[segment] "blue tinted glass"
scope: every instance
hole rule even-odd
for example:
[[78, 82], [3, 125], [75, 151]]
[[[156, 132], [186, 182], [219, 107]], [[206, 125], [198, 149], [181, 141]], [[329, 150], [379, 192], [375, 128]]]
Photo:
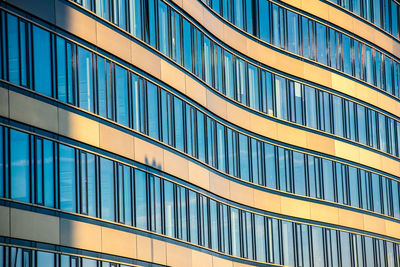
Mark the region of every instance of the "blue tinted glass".
[[340, 231], [340, 242], [341, 252], [342, 266], [351, 266], [351, 255], [350, 242], [351, 238], [349, 233]]
[[56, 56], [57, 66], [56, 64], [57, 72], [57, 95], [58, 99], [64, 102], [67, 102], [67, 80], [66, 59], [66, 46], [65, 41], [64, 39], [57, 36], [56, 39]]
[[244, 27], [244, 15], [243, 13], [244, 9], [242, 0], [238, 0], [234, 1], [234, 24], [241, 29], [245, 28]]
[[317, 114], [315, 89], [307, 86], [304, 87], [305, 98], [306, 118], [306, 125], [312, 128], [317, 128]]
[[[314, 266], [324, 266], [324, 255], [323, 236], [323, 229], [319, 227], [312, 227], [312, 234], [313, 252]], [[346, 266], [351, 266], [349, 265], [343, 265]]]
[[276, 161], [275, 152], [275, 148], [273, 145], [265, 143], [264, 149], [265, 153], [265, 161], [266, 183], [267, 187], [276, 188], [276, 167], [275, 163]]
[[168, 56], [168, 41], [169, 43], [168, 36], [168, 30], [167, 11], [167, 7], [165, 3], [159, 1], [158, 4], [159, 27], [159, 48], [162, 53]]
[[185, 19], [183, 19], [183, 37], [184, 57], [184, 66], [187, 70], [191, 71], [192, 69], [192, 59], [191, 40], [191, 24]]
[[249, 98], [248, 96], [249, 102], [249, 106], [257, 110], [260, 110], [259, 95], [260, 92], [258, 84], [259, 79], [258, 74], [258, 68], [250, 64], [248, 66], [248, 90]]
[[148, 82], [147, 83], [147, 90], [148, 104], [147, 106], [148, 110], [147, 111], [149, 115], [149, 119], [148, 123], [149, 127], [149, 136], [150, 136], [158, 140], [159, 138], [159, 129], [158, 108], [158, 89], [156, 85], [152, 83]]
[[327, 36], [326, 34], [327, 30], [326, 26], [323, 25], [319, 23], [316, 23], [316, 31], [317, 37], [316, 35], [317, 41], [317, 58], [318, 62], [323, 63], [321, 64], [327, 65]]
[[245, 180], [249, 182], [249, 170], [250, 172], [249, 163], [249, 152], [248, 147], [249, 149], [248, 137], [242, 134], [239, 134], [239, 147], [240, 167], [240, 177]]
[[80, 107], [88, 111], [93, 112], [94, 110], [94, 101], [93, 92], [92, 85], [93, 87], [92, 62], [92, 57], [91, 52], [83, 48], [78, 47], [78, 77], [79, 83], [78, 81], [79, 99], [79, 107]]
[[44, 174], [43, 178], [44, 184], [44, 205], [51, 207], [54, 207], [54, 152], [53, 143], [52, 141], [44, 140], [43, 143], [43, 154]]
[[205, 136], [205, 131], [204, 127], [205, 121], [204, 114], [198, 111], [197, 112], [197, 137], [198, 151], [198, 157], [201, 161], [205, 162], [205, 147], [206, 143]]
[[306, 191], [305, 170], [305, 166], [304, 155], [301, 153], [297, 152], [293, 152], [293, 156], [294, 174], [294, 189], [296, 194], [305, 195], [306, 195]]
[[101, 57], [97, 57], [97, 75], [98, 81], [97, 79], [98, 99], [98, 111], [100, 116], [108, 118], [111, 118], [112, 113], [111, 112], [111, 97], [110, 68], [110, 63]]
[[267, 259], [266, 242], [265, 238], [266, 236], [265, 227], [264, 216], [256, 215], [254, 217], [254, 229], [256, 234], [255, 237], [256, 257], [254, 258], [258, 261], [265, 262]]
[[245, 63], [242, 59], [235, 58], [236, 62], [235, 61], [236, 71], [236, 92], [237, 90], [236, 96], [236, 100], [246, 105], [247, 105], [247, 99], [246, 84], [246, 80], [245, 75], [246, 77]]
[[276, 116], [279, 118], [287, 120], [288, 119], [287, 104], [287, 96], [286, 79], [283, 78], [278, 76], [275, 76], [275, 88], [276, 96], [275, 94], [276, 100]]
[[203, 40], [204, 40], [203, 44], [204, 58], [204, 80], [207, 84], [212, 85], [212, 72], [211, 59], [212, 61], [211, 54], [211, 43], [210, 39], [205, 36], [204, 36]]
[[129, 6], [129, 10], [130, 18], [129, 22], [130, 28], [130, 32], [135, 36], [141, 39], [142, 38], [141, 31], [141, 17], [142, 11], [140, 7], [140, 0], [131, 0]]
[[175, 146], [178, 150], [183, 151], [184, 151], [184, 122], [183, 105], [182, 100], [181, 100], [176, 97], [174, 97], [174, 116], [175, 128], [174, 126], [175, 134]]
[[49, 253], [40, 251], [38, 251], [36, 255], [37, 265], [38, 266], [48, 267], [52, 267], [55, 266], [55, 256], [53, 253]]
[[287, 13], [287, 22], [288, 28], [287, 26], [288, 34], [287, 32], [288, 40], [288, 47], [289, 51], [295, 53], [295, 54], [299, 54], [299, 50], [300, 46], [299, 41], [299, 31], [298, 27], [299, 23], [299, 19], [297, 14], [288, 10]]
[[240, 237], [239, 218], [239, 210], [235, 208], [231, 208], [230, 210], [231, 216], [230, 215], [231, 223], [231, 234], [232, 250], [232, 254], [239, 257], [240, 255]]
[[172, 182], [164, 181], [164, 188], [165, 206], [164, 204], [165, 210], [164, 209], [165, 219], [165, 233], [167, 236], [174, 237], [175, 235], [175, 231], [174, 206], [175, 208], [174, 199], [174, 190]]
[[332, 161], [324, 159], [322, 159], [323, 182], [324, 192], [324, 198], [325, 200], [334, 201], [334, 182]]
[[342, 48], [343, 66], [343, 71], [348, 74], [351, 75], [352, 75], [351, 56], [351, 41], [350, 37], [346, 36], [347, 35], [342, 35]]
[[132, 202], [132, 184], [131, 171], [130, 167], [124, 165], [122, 169], [123, 173], [123, 186], [122, 184], [123, 190], [123, 195], [124, 211], [123, 209], [124, 216], [124, 220], [125, 224], [130, 225], [132, 225], [132, 215], [133, 211]]
[[342, 100], [341, 98], [334, 95], [333, 96], [332, 100], [333, 99], [332, 103], [333, 103], [334, 131], [335, 134], [340, 136], [344, 136], [343, 125], [343, 111], [342, 113], [343, 108], [342, 104]]
[[234, 99], [234, 95], [233, 72], [233, 68], [232, 55], [228, 52], [224, 51], [224, 66], [225, 74], [224, 72], [225, 80], [225, 92], [227, 96]]
[[211, 244], [211, 248], [215, 250], [218, 250], [218, 232], [219, 234], [218, 223], [217, 204], [217, 202], [213, 200], [210, 200], [210, 224]]
[[104, 158], [100, 158], [100, 185], [101, 197], [100, 195], [101, 200], [100, 202], [101, 218], [106, 220], [115, 221], [114, 200], [114, 184], [113, 165], [112, 161]]
[[50, 37], [50, 33], [38, 27], [33, 26], [33, 58], [34, 78], [34, 87], [35, 91], [39, 92], [48, 96], [52, 96], [52, 89], [51, 66], [51, 56]]
[[59, 144], [59, 162], [60, 196], [60, 208], [63, 210], [74, 212], [76, 211], [76, 192], [75, 163], [75, 152], [73, 148]]
[[147, 189], [146, 182], [147, 184], [146, 174], [142, 171], [135, 169], [135, 204], [136, 222], [136, 226], [139, 228], [143, 229], [147, 229], [147, 208], [146, 195]]
[[13, 83], [18, 84], [20, 83], [20, 78], [19, 51], [18, 28], [18, 19], [14, 16], [7, 14], [7, 37], [8, 43], [7, 41], [8, 55], [8, 80]]
[[20, 21], [19, 27], [20, 25], [20, 36], [19, 34], [20, 42], [20, 50], [21, 76], [21, 85], [26, 86], [27, 86], [27, 78], [28, 80], [27, 73], [27, 51], [26, 42], [27, 44], [26, 35], [26, 23], [21, 21]]
[[161, 197], [162, 197], [161, 188], [161, 180], [160, 178], [153, 175], [149, 175], [150, 193], [150, 200], [151, 206], [150, 211], [151, 227], [152, 231], [154, 231], [158, 233], [162, 233], [163, 232], [162, 227], [162, 213], [163, 215]]
[[266, 0], [260, 0], [258, 1], [259, 5], [258, 7], [259, 11], [259, 37], [264, 41], [269, 43], [270, 41], [270, 27], [269, 20], [270, 22], [269, 15], [269, 2]]
[[225, 153], [226, 153], [225, 135], [224, 126], [218, 123], [217, 124], [217, 145], [218, 165], [218, 169], [224, 171], [226, 171]]
[[104, 19], [109, 20], [109, 4], [107, 0], [95, 0], [95, 9], [97, 14], [101, 17], [106, 18]]
[[[294, 266], [294, 252], [293, 254], [294, 248], [294, 247], [293, 224], [291, 222], [283, 221], [282, 222], [282, 245], [283, 251], [282, 249], [283, 255], [283, 263], [286, 265], [290, 266]], [[315, 265], [318, 266], [320, 265]]]
[[306, 58], [311, 58], [312, 60], [312, 43], [311, 36], [309, 30], [309, 26], [310, 22], [306, 17], [302, 17], [302, 21], [301, 19], [302, 25], [302, 33], [303, 46], [302, 44], [303, 52], [303, 56]]
[[195, 192], [191, 191], [189, 191], [189, 210], [190, 230], [190, 241], [193, 243], [198, 244], [198, 227], [197, 222], [198, 224], [197, 207], [197, 195]]
[[10, 176], [11, 180], [11, 198], [19, 201], [30, 202], [30, 184], [29, 161], [29, 136], [28, 134], [13, 130], [10, 130], [10, 154], [11, 172]]
[[43, 140], [41, 139], [37, 139], [36, 142], [36, 167], [35, 165], [36, 175], [35, 179], [36, 184], [35, 188], [36, 192], [36, 203], [39, 204], [43, 204], [43, 159], [42, 146]]
[[117, 111], [116, 112], [117, 122], [129, 127], [128, 101], [128, 93], [127, 74], [127, 70], [117, 65], [115, 67], [115, 81], [116, 103], [116, 107]]
[[95, 157], [93, 154], [87, 153], [87, 162], [86, 160], [87, 166], [87, 197], [88, 215], [91, 216], [96, 216], [96, 172], [95, 161]]

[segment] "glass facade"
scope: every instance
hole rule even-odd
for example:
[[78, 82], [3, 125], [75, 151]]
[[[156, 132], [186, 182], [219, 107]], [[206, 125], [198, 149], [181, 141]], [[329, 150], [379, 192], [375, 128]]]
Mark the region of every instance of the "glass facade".
[[367, 0], [331, 0], [331, 2], [336, 4], [353, 13], [372, 23], [376, 26], [390, 34], [395, 38], [400, 39], [399, 25], [400, 23], [399, 19], [400, 17], [400, 3], [396, 1], [392, 0], [375, 1]]
[[[241, 8], [232, 4], [220, 5], [219, 0], [207, 0], [203, 2], [216, 13], [241, 30], [255, 37], [263, 42], [274, 46], [309, 60], [314, 61], [365, 82], [398, 98], [399, 94], [399, 55], [390, 55], [377, 48], [370, 45], [361, 40], [332, 27], [303, 15], [274, 2], [267, 0], [229, 0], [221, 2], [241, 2], [249, 9]], [[377, 3], [369, 0], [365, 2], [374, 2], [375, 12], [387, 20], [384, 25], [389, 25], [384, 29], [394, 28], [398, 37], [398, 14], [399, 6], [392, 0], [377, 1]], [[338, 0], [342, 3], [351, 1]], [[353, 4], [361, 1], [353, 0]], [[373, 21], [381, 21], [380, 17]], [[389, 7], [389, 2], [394, 5]]]
[[[390, 154], [399, 157], [400, 153], [400, 143], [399, 139], [400, 125], [399, 118], [376, 109], [361, 102], [344, 97], [335, 93], [284, 77], [252, 64], [216, 45], [210, 46], [210, 40], [206, 40], [199, 31], [192, 27], [192, 33], [186, 43], [198, 42], [199, 63], [192, 57], [193, 61], [190, 65], [198, 65], [197, 70], [205, 69], [218, 91], [230, 98], [265, 115], [270, 116], [318, 130], [357, 142]], [[4, 57], [3, 79], [33, 89], [38, 92], [74, 105], [145, 133], [151, 131], [151, 136], [174, 146], [178, 145], [181, 149], [183, 144], [175, 144], [166, 132], [163, 136], [157, 133], [157, 125], [149, 120], [145, 120], [146, 113], [136, 112], [141, 104], [141, 98], [146, 90], [138, 76], [131, 73], [129, 68], [117, 66], [99, 54], [94, 53], [59, 36], [47, 33], [46, 38], [42, 37], [44, 30], [18, 19], [11, 15], [3, 12], [3, 19], [9, 26], [23, 23], [30, 33], [27, 39], [53, 40], [52, 48], [41, 46], [35, 50], [35, 44], [6, 41], [6, 36], [12, 33], [6, 30], [3, 39], [4, 55], [9, 54], [15, 48], [33, 50], [32, 57], [53, 58], [49, 65], [54, 64], [55, 68], [46, 72], [39, 68], [43, 73], [39, 79], [41, 83], [50, 84], [46, 90], [25, 85], [19, 78], [26, 76], [23, 69], [13, 70], [14, 61], [20, 62], [27, 60], [26, 73], [37, 73], [35, 64], [29, 64], [31, 57], [17, 53], [14, 59]], [[169, 112], [169, 99], [160, 100], [160, 112]], [[213, 60], [201, 62], [208, 54], [213, 54]], [[25, 79], [27, 84], [34, 84], [37, 79]], [[150, 105], [155, 105], [154, 96], [148, 99]], [[127, 108], [131, 103], [137, 106], [132, 109]], [[169, 125], [173, 120], [163, 120]], [[168, 126], [163, 124], [162, 128], [167, 131]], [[393, 84], [400, 83], [398, 77]], [[149, 127], [145, 127], [145, 121], [148, 121]], [[180, 108], [177, 102], [176, 108]], [[127, 100], [131, 97], [131, 102]]]
[[[244, 113], [251, 113], [274, 124], [294, 127], [307, 134], [320, 135], [331, 139], [333, 151], [318, 152], [306, 144], [288, 144], [253, 132], [215, 114], [185, 93], [165, 84], [162, 75], [159, 79], [120, 58], [121, 54], [94, 45], [83, 36], [75, 37], [73, 27], [67, 29], [44, 22], [34, 14], [25, 13], [25, 7], [0, 1], [0, 90], [8, 90], [8, 107], [12, 110], [18, 94], [88, 120], [138, 139], [171, 154], [207, 172], [196, 174], [198, 181], [175, 174], [146, 156], [145, 162], [117, 154], [112, 145], [107, 148], [64, 133], [60, 123], [56, 131], [40, 129], [42, 114], [38, 115], [34, 123], [1, 112], [0, 119], [0, 208], [19, 210], [78, 221], [127, 233], [135, 233], [157, 242], [170, 243], [231, 261], [264, 266], [367, 266], [400, 267], [400, 236], [388, 234], [400, 223], [400, 174], [396, 173], [400, 156], [400, 118], [379, 106], [277, 71], [233, 50], [205, 30], [201, 24], [190, 18], [185, 7], [180, 8], [168, 0], [63, 0], [59, 3], [119, 34], [125, 35], [151, 53], [169, 62], [171, 66], [196, 78], [223, 101], [236, 105]], [[397, 57], [383, 52], [379, 47], [308, 16], [267, 0], [190, 0], [211, 9], [241, 30], [276, 48], [278, 52], [301, 56], [301, 60], [317, 62], [380, 89], [375, 93], [397, 100], [400, 95], [400, 65]], [[0, 266], [97, 266], [115, 267], [158, 264], [106, 254], [102, 252], [64, 246], [2, 236], [0, 224]], [[263, 199], [267, 208], [254, 205], [232, 189], [239, 185], [251, 195], [253, 204], [257, 192], [273, 195], [284, 201], [299, 201], [311, 209], [314, 204], [344, 212], [337, 221], [287, 212], [275, 207], [272, 199]], [[364, 2], [336, 3], [356, 13], [373, 12], [369, 20], [398, 38], [398, 29], [394, 26], [399, 7], [388, 0], [376, 11], [372, 2], [368, 8]], [[361, 160], [350, 160], [334, 151], [342, 142], [367, 154], [357, 156], [380, 160], [379, 164], [360, 164]], [[211, 175], [233, 185], [211, 185]], [[369, 220], [385, 224], [384, 230], [370, 228]], [[386, 18], [391, 3], [397, 8]], [[345, 221], [361, 220], [363, 227]]]
[[[10, 140], [8, 144], [2, 142], [1, 147], [9, 147], [9, 162], [1, 162], [4, 169], [11, 168], [10, 178], [6, 176], [0, 184], [11, 184], [10, 192], [6, 189], [1, 193], [1, 197], [8, 196], [13, 200], [41, 205], [69, 212], [83, 214], [171, 237], [227, 254], [256, 261], [291, 266], [340, 266], [329, 262], [341, 263], [346, 267], [346, 257], [362, 262], [368, 253], [374, 259], [382, 259], [383, 265], [399, 260], [400, 244], [365, 235], [344, 231], [329, 227], [321, 227], [300, 222], [267, 215], [261, 211], [247, 210], [180, 183], [123, 162], [113, 160], [98, 154], [6, 127], [0, 127], [3, 140]], [[369, 197], [388, 194], [386, 190], [392, 187], [396, 190], [392, 195], [398, 195], [398, 183], [363, 171], [358, 178], [356, 169], [324, 162], [320, 166], [317, 158], [308, 158], [308, 167], [311, 173], [309, 186], [312, 196], [323, 194], [333, 202], [334, 198], [333, 185], [325, 183], [335, 180], [348, 185], [347, 201], [359, 205], [362, 194], [358, 190], [363, 179], [363, 187], [377, 188], [375, 192], [368, 192]], [[296, 186], [290, 185], [295, 182], [289, 180], [284, 167], [279, 166], [280, 175], [283, 179], [276, 182], [283, 187], [304, 190], [304, 181], [296, 181]], [[373, 200], [364, 195], [365, 203], [379, 209], [395, 205], [398, 217], [399, 199], [394, 203], [389, 203], [384, 199]], [[322, 173], [333, 172], [335, 167], [340, 177], [326, 176], [325, 180], [317, 179]], [[53, 261], [59, 258], [50, 253], [46, 256]], [[17, 253], [12, 249], [4, 248], [3, 253]], [[343, 248], [342, 257], [337, 250], [338, 243]], [[19, 180], [26, 169], [34, 170], [23, 175], [24, 181]], [[302, 162], [297, 162], [297, 172], [301, 169]], [[43, 168], [50, 170], [47, 176], [42, 172]], [[352, 179], [346, 182], [346, 174], [352, 175]], [[383, 185], [383, 192], [379, 192], [380, 188], [377, 184]], [[31, 149], [31, 154], [20, 153]], [[19, 255], [11, 258], [19, 260]], [[366, 250], [365, 246], [375, 248]], [[10, 257], [3, 256], [6, 261]], [[13, 157], [19, 153], [19, 158]]]

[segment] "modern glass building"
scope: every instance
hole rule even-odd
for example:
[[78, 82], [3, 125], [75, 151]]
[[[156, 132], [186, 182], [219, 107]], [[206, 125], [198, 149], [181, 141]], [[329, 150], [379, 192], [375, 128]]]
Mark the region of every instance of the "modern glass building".
[[400, 2], [395, 0], [50, 0], [0, 0], [0, 266], [98, 267], [151, 266], [260, 266], [339, 267], [358, 266], [400, 267]]

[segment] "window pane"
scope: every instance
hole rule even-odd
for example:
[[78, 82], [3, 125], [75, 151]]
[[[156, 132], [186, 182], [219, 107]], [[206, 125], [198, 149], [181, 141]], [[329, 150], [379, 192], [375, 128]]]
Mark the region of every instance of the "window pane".
[[33, 58], [34, 78], [34, 89], [38, 92], [44, 94], [48, 96], [52, 96], [51, 60], [51, 56], [50, 53], [51, 49], [50, 44], [50, 33], [38, 27], [33, 26]]
[[76, 212], [76, 191], [75, 193], [76, 188], [75, 183], [76, 185], [75, 174], [75, 151], [73, 148], [59, 144], [59, 157], [60, 189], [60, 208], [67, 211]]
[[11, 172], [10, 176], [11, 178], [11, 198], [15, 200], [26, 202], [30, 202], [30, 176], [29, 169], [30, 163], [29, 158], [29, 135], [15, 130], [10, 130], [10, 150]]
[[78, 78], [79, 80], [78, 84], [79, 96], [79, 107], [80, 107], [93, 113], [94, 109], [93, 85], [92, 76], [93, 78], [92, 71], [92, 54], [88, 50], [78, 47]]
[[128, 126], [129, 126], [128, 102], [128, 93], [127, 74], [127, 70], [117, 65], [115, 65], [115, 80], [116, 102], [116, 108], [117, 122], [123, 125]]
[[101, 218], [106, 220], [115, 221], [114, 200], [114, 184], [113, 165], [112, 161], [104, 158], [100, 158], [100, 180], [101, 200], [100, 202]]
[[20, 83], [20, 69], [19, 50], [18, 21], [17, 17], [7, 14], [7, 37], [8, 43], [7, 41], [8, 55], [8, 80], [13, 83], [18, 84]]
[[135, 169], [135, 200], [136, 222], [136, 226], [139, 228], [143, 229], [147, 229], [147, 204], [146, 199], [147, 185], [146, 187], [147, 181], [145, 172]]
[[167, 181], [164, 181], [164, 185], [165, 209], [164, 213], [165, 215], [165, 233], [167, 236], [174, 237], [175, 235], [175, 227], [174, 206], [175, 208], [174, 199], [174, 188], [172, 183]]
[[44, 140], [43, 143], [43, 166], [44, 174], [43, 172], [44, 192], [44, 205], [51, 207], [54, 207], [54, 172], [53, 174], [54, 168], [54, 156], [53, 143], [52, 141]]
[[37, 266], [50, 267], [56, 266], [55, 265], [55, 258], [53, 253], [50, 253], [38, 251], [37, 254]]

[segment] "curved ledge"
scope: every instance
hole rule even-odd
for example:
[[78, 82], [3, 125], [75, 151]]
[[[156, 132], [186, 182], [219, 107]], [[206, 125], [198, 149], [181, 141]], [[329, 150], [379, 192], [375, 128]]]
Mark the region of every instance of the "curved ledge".
[[[111, 152], [146, 165], [150, 162], [154, 162], [158, 169], [169, 174], [196, 185], [226, 199], [254, 208], [287, 216], [303, 219], [338, 225], [388, 236], [400, 239], [399, 223], [374, 216], [345, 209], [269, 193], [262, 190], [252, 188], [234, 181], [227, 179], [215, 171], [211, 171], [202, 164], [192, 162], [163, 148], [106, 125], [66, 110], [20, 94], [6, 89], [0, 89], [0, 99], [5, 99], [4, 103], [9, 103], [8, 107], [2, 110], [1, 116], [43, 129]], [[400, 167], [400, 163], [397, 162], [397, 167]]]
[[[203, 84], [163, 58], [158, 51], [132, 36], [129, 37], [137, 40], [140, 44], [134, 42], [122, 34], [115, 31], [66, 4], [64, 0], [46, 0], [55, 2], [54, 23], [62, 29], [106, 51], [139, 68], [178, 90], [204, 106], [207, 89], [202, 89], [201, 93], [195, 92], [200, 88], [205, 88]], [[195, 8], [205, 9], [199, 2], [198, 5], [186, 7], [196, 14], [200, 12], [201, 21], [207, 21], [203, 26], [208, 26], [208, 30], [213, 34], [215, 30], [227, 44], [233, 44], [237, 50], [248, 55], [264, 64], [275, 68], [283, 72], [292, 74], [300, 78], [319, 84], [368, 103], [400, 118], [400, 103], [392, 97], [353, 80], [320, 68], [312, 64], [306, 63], [263, 46], [247, 38], [243, 38], [239, 33], [220, 22], [210, 13], [203, 17], [202, 12]], [[37, 9], [18, 5], [23, 9], [34, 14], [42, 14]], [[67, 21], [63, 21], [66, 13], [70, 19]], [[111, 25], [111, 23], [105, 21], [104, 23]], [[197, 0], [192, 1], [195, 5]], [[79, 26], [86, 25], [86, 27]]]

